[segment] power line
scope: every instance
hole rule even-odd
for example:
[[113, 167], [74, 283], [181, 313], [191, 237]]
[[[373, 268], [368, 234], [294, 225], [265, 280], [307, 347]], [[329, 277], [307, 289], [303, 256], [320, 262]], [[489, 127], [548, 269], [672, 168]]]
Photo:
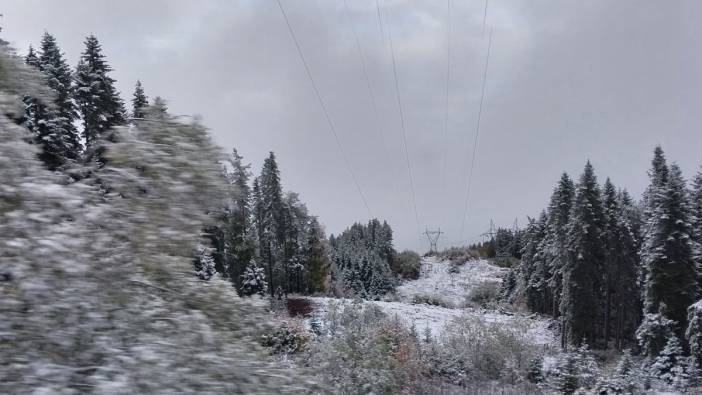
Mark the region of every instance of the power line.
[[394, 78], [396, 95], [397, 99], [401, 123], [401, 127], [403, 140], [403, 144], [406, 162], [408, 170], [414, 212], [418, 230], [420, 227], [416, 201], [416, 197], [412, 172], [410, 162], [408, 150], [404, 115], [400, 93], [394, 49], [392, 34], [392, 29], [388, 29], [388, 34], [391, 52], [393, 74]]
[[378, 21], [380, 29], [381, 39], [381, 40], [385, 49], [384, 32], [382, 22], [381, 11], [380, 7], [379, 0], [376, 0], [376, 5]]
[[482, 81], [482, 88], [478, 114], [473, 145], [473, 149], [468, 180], [467, 185], [463, 216], [462, 215], [461, 233], [461, 237], [463, 236], [468, 208], [475, 161], [477, 150], [478, 141], [480, 129], [481, 120], [486, 88], [486, 81], [490, 56], [493, 29], [491, 28], [489, 33], [488, 46]]
[[380, 119], [376, 97], [371, 85], [366, 62], [357, 31], [351, 19], [351, 14], [346, 0], [344, 0], [344, 5], [346, 13], [351, 25], [351, 29], [354, 37], [357, 51], [361, 65], [370, 101], [371, 105], [376, 121], [376, 129], [381, 138], [383, 149], [387, 158], [391, 158], [389, 151], [384, 132], [380, 124]]
[[278, 4], [296, 48], [306, 72], [327, 122], [330, 130], [333, 135], [339, 150], [343, 158], [347, 168], [352, 178], [361, 199], [368, 212], [369, 216], [372, 217], [371, 211], [353, 170], [335, 128], [312, 74], [289, 20], [284, 8], [280, 0], [276, 0]]
[[484, 38], [484, 33], [485, 33], [487, 17], [488, 5], [489, 0], [485, 0], [484, 15], [482, 33]]
[[448, 131], [449, 109], [449, 88], [450, 80], [451, 58], [451, 1], [447, 0], [447, 51], [446, 74], [445, 97], [444, 131], [444, 144], [443, 167], [443, 177], [445, 193], [447, 188], [447, 167], [448, 145]]
[[[353, 22], [347, 0], [344, 0], [345, 11], [354, 37], [359, 60], [362, 67], [363, 74], [366, 85], [370, 103], [375, 117], [377, 133], [378, 133], [381, 139], [383, 149], [386, 158], [392, 158], [387, 142], [387, 139], [382, 127], [380, 119], [380, 114], [377, 103], [377, 98], [370, 79], [366, 58], [360, 41], [358, 32]], [[401, 196], [396, 180], [397, 178], [394, 169], [391, 171], [393, 177], [390, 182], [396, 195]]]

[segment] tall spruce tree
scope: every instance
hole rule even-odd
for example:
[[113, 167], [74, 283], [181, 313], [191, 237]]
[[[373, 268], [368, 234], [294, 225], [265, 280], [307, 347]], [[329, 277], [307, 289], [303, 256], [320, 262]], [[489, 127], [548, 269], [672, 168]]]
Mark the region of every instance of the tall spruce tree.
[[526, 229], [522, 254], [521, 274], [524, 281], [526, 301], [527, 305], [532, 311], [541, 312], [545, 311], [545, 294], [547, 287], [546, 280], [548, 276], [546, 264], [542, 256], [542, 247], [546, 234], [546, 228], [547, 216], [546, 212], [542, 212], [538, 220], [530, 218]]
[[312, 217], [307, 235], [306, 245], [304, 249], [305, 271], [305, 277], [306, 291], [310, 293], [323, 292], [326, 290], [326, 282], [330, 264], [329, 261], [326, 247], [324, 243], [324, 231], [316, 218]]
[[665, 184], [655, 188], [655, 194], [649, 197], [655, 204], [649, 214], [647, 226], [648, 233], [643, 248], [643, 263], [646, 269], [646, 275], [644, 287], [644, 311], [649, 314], [659, 312], [677, 323], [676, 333], [681, 338], [687, 324], [687, 308], [695, 302], [699, 295], [699, 286], [697, 280], [697, 265], [694, 258], [695, 244], [692, 238], [693, 232], [691, 221], [692, 215], [684, 180], [678, 165], [671, 165], [668, 170]]
[[630, 341], [638, 323], [639, 309], [638, 310], [639, 290], [637, 283], [638, 270], [639, 262], [635, 236], [629, 223], [625, 209], [622, 203], [627, 203], [616, 190], [608, 177], [605, 183], [603, 193], [603, 201], [605, 217], [604, 232], [605, 259], [603, 293], [604, 299], [603, 307], [604, 311], [604, 346], [608, 347], [612, 338], [617, 349], [623, 349], [626, 343]]
[[548, 209], [548, 219], [546, 233], [545, 249], [544, 253], [549, 267], [549, 276], [547, 282], [552, 294], [552, 302], [550, 308], [550, 314], [556, 317], [559, 315], [559, 307], [562, 291], [562, 284], [563, 270], [567, 257], [566, 241], [567, 227], [572, 207], [572, 203], [575, 191], [575, 187], [573, 182], [567, 173], [563, 173], [553, 193]]
[[286, 290], [285, 276], [279, 274], [285, 272], [281, 258], [286, 229], [282, 226], [284, 213], [282, 189], [278, 167], [274, 153], [270, 152], [269, 156], [265, 160], [261, 174], [258, 178], [258, 212], [259, 216], [257, 225], [259, 237], [259, 246], [262, 258], [266, 265], [270, 294], [274, 295], [280, 286], [281, 290]]
[[588, 161], [578, 183], [573, 203], [573, 207], [567, 233], [568, 257], [563, 273], [563, 293], [560, 308], [563, 319], [563, 328], [567, 342], [578, 344], [584, 339], [594, 346], [601, 312], [599, 297], [602, 284], [602, 274], [604, 263], [605, 253], [602, 242], [603, 238], [604, 214], [602, 205], [601, 192], [591, 163]]
[[83, 134], [89, 158], [95, 157], [102, 162], [100, 148], [95, 146], [100, 138], [111, 140], [111, 136], [105, 134], [111, 127], [125, 124], [125, 111], [124, 104], [114, 85], [115, 80], [107, 75], [112, 69], [105, 60], [100, 43], [93, 34], [86, 38], [84, 51], [81, 56], [75, 75], [75, 98], [83, 120]]
[[76, 105], [73, 99], [74, 92], [72, 83], [73, 75], [70, 67], [64, 57], [53, 36], [46, 31], [42, 37], [41, 48], [41, 55], [39, 59], [39, 68], [46, 76], [48, 86], [54, 94], [54, 100], [53, 123], [56, 143], [51, 149], [53, 155], [57, 157], [57, 163], [63, 163], [67, 160], [74, 161], [80, 159], [81, 149], [79, 134], [75, 122], [78, 118], [78, 113]]
[[255, 256], [255, 247], [252, 224], [252, 192], [248, 184], [250, 175], [249, 165], [243, 163], [243, 158], [235, 148], [228, 159], [231, 170], [226, 172], [226, 178], [229, 184], [229, 200], [226, 212], [226, 219], [224, 235], [225, 239], [224, 245], [228, 271], [228, 276], [235, 286], [240, 289], [243, 274]]
[[[45, 95], [41, 98], [37, 98], [25, 95], [23, 101], [25, 106], [24, 121], [25, 125], [32, 133], [34, 142], [42, 148], [38, 156], [50, 170], [55, 170], [64, 163], [67, 152], [63, 134], [59, 132], [57, 122], [57, 114], [55, 106], [51, 101], [50, 95]], [[36, 70], [42, 71], [42, 62], [40, 58], [30, 45], [28, 54], [25, 59], [26, 64]], [[44, 77], [48, 76], [42, 73]], [[48, 82], [48, 78], [44, 82]]]
[[145, 93], [140, 80], [137, 80], [134, 91], [132, 101], [132, 118], [144, 118], [144, 109], [148, 104], [148, 98]]
[[698, 284], [702, 293], [702, 170], [700, 170], [694, 177], [691, 184], [690, 194], [690, 198], [692, 214], [692, 221], [694, 237], [694, 240], [696, 244], [696, 258], [698, 273]]

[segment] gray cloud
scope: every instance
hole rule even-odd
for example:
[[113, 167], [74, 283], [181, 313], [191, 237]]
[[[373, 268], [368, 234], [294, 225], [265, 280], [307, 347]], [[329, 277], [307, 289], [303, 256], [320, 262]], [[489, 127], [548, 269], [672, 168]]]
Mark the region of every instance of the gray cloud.
[[[490, 1], [487, 20], [494, 32], [486, 99], [464, 239], [483, 232], [491, 218], [505, 227], [543, 209], [561, 171], [577, 176], [589, 157], [602, 180], [607, 176], [638, 195], [646, 186], [646, 171], [654, 144], [662, 144], [670, 159], [677, 160], [689, 176], [702, 164], [699, 102], [702, 90], [701, 3], [694, 1]], [[367, 214], [331, 136], [275, 1], [72, 1], [5, 0], [2, 7], [3, 36], [24, 52], [30, 42], [37, 44], [44, 29], [54, 34], [74, 66], [77, 62], [85, 35], [92, 32], [99, 37], [124, 97], [129, 98], [136, 79], [141, 79], [150, 96], [162, 95], [176, 114], [201, 114], [217, 140], [227, 151], [235, 145], [257, 172], [269, 149], [278, 153], [285, 187], [296, 191], [334, 234], [354, 221], [366, 221]], [[487, 40], [482, 31], [484, 2], [452, 1], [452, 57], [448, 137], [443, 132], [446, 56], [446, 2], [438, 1], [384, 0], [383, 7], [385, 38], [380, 35], [375, 0], [348, 0], [350, 11], [347, 15], [343, 1], [282, 0], [374, 216], [385, 218], [394, 226], [398, 247], [426, 248], [419, 230], [441, 226], [447, 233], [445, 241], [458, 242], [465, 195], [465, 181], [472, 147]], [[393, 34], [420, 225], [415, 223], [405, 161], [387, 35]], [[357, 29], [380, 113], [378, 120], [373, 114], [351, 28]]]

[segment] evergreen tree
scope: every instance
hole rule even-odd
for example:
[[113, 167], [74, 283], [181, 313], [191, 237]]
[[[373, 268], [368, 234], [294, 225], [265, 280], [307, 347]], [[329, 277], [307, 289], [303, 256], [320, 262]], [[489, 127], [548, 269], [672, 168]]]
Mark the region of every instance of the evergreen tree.
[[324, 233], [317, 219], [313, 217], [311, 221], [307, 235], [307, 239], [304, 252], [304, 258], [306, 267], [305, 274], [305, 283], [307, 288], [307, 292], [313, 293], [318, 292], [324, 292], [326, 287], [325, 285], [330, 265], [327, 252], [324, 243]]
[[534, 229], [535, 233], [530, 238], [529, 243], [529, 264], [533, 267], [531, 275], [526, 285], [527, 305], [534, 311], [541, 313], [546, 313], [550, 308], [552, 297], [547, 281], [550, 276], [549, 268], [544, 251], [544, 244], [546, 236], [546, 229], [548, 218], [546, 212], [543, 210]]
[[228, 206], [225, 211], [224, 222], [224, 247], [228, 271], [228, 276], [238, 290], [241, 286], [242, 274], [255, 256], [255, 246], [252, 219], [252, 196], [251, 189], [248, 184], [250, 175], [250, 166], [243, 163], [243, 157], [238, 154], [237, 150], [233, 149], [228, 159], [231, 170], [225, 172], [225, 177], [228, 183]]
[[676, 323], [659, 313], [655, 314], [645, 314], [642, 322], [636, 332], [636, 337], [641, 348], [642, 354], [650, 358], [655, 358], [662, 350], [668, 338], [672, 337]]
[[287, 289], [287, 276], [285, 263], [282, 258], [282, 252], [285, 235], [285, 229], [283, 225], [284, 217], [284, 211], [282, 191], [279, 172], [274, 153], [272, 151], [264, 162], [263, 168], [257, 183], [258, 187], [257, 196], [259, 200], [257, 210], [260, 217], [257, 224], [261, 257], [266, 264], [270, 292], [272, 296], [278, 288]]
[[553, 194], [548, 209], [548, 218], [544, 253], [549, 269], [550, 276], [546, 281], [551, 290], [552, 298], [552, 302], [550, 308], [550, 314], [556, 318], [559, 314], [559, 306], [562, 292], [563, 270], [567, 257], [566, 241], [567, 227], [570, 216], [575, 191], [575, 187], [573, 182], [567, 173], [563, 173]]
[[123, 125], [125, 121], [125, 113], [124, 104], [114, 86], [115, 80], [107, 75], [112, 69], [105, 61], [101, 46], [93, 34], [86, 38], [84, 51], [81, 56], [75, 75], [75, 98], [83, 120], [83, 135], [89, 157], [96, 157], [101, 162], [102, 150], [96, 146], [98, 139], [112, 140], [112, 136], [105, 133], [114, 126]]
[[34, 68], [39, 69], [39, 60], [37, 55], [32, 45], [30, 44], [27, 55], [25, 57], [25, 63], [29, 66], [36, 67]]
[[689, 348], [691, 356], [696, 359], [699, 366], [702, 366], [702, 300], [700, 300], [688, 308], [688, 326], [686, 330], [685, 335]]
[[601, 311], [599, 294], [602, 286], [602, 273], [604, 262], [603, 236], [604, 216], [600, 189], [592, 166], [589, 160], [579, 181], [573, 203], [573, 207], [567, 233], [568, 257], [563, 273], [563, 294], [560, 306], [560, 310], [563, 317], [563, 328], [567, 342], [579, 343], [582, 338], [592, 344], [596, 337]]
[[80, 158], [81, 148], [78, 131], [75, 125], [78, 115], [76, 105], [73, 100], [74, 91], [72, 84], [73, 76], [71, 70], [53, 36], [45, 31], [41, 43], [41, 54], [39, 58], [39, 68], [46, 77], [47, 84], [53, 94], [53, 105], [51, 110], [52, 128], [51, 136], [45, 137], [44, 154], [44, 162], [52, 169], [59, 167], [69, 161], [75, 161]]
[[144, 113], [143, 109], [148, 105], [148, 98], [145, 93], [141, 83], [139, 80], [137, 80], [134, 91], [132, 101], [132, 118], [144, 118]]
[[604, 286], [604, 345], [608, 346], [611, 335], [614, 335], [615, 348], [622, 349], [625, 341], [630, 340], [638, 323], [638, 310], [639, 290], [637, 286], [638, 267], [639, 265], [637, 248], [634, 236], [621, 203], [620, 197], [611, 181], [607, 179], [604, 186], [604, 202], [605, 222], [603, 235], [605, 248]]
[[677, 336], [673, 335], [668, 338], [667, 343], [650, 368], [651, 376], [655, 377], [671, 385], [683, 379], [684, 371], [684, 366], [687, 362], [684, 356], [683, 349]]
[[194, 264], [197, 277], [202, 280], [210, 280], [214, 275], [216, 273], [215, 262], [212, 256], [212, 248], [206, 245], [207, 242], [202, 242], [197, 245], [195, 255]]
[[655, 189], [656, 193], [649, 198], [657, 204], [649, 216], [647, 239], [644, 244], [643, 262], [646, 269], [646, 275], [644, 287], [644, 308], [647, 313], [659, 312], [678, 323], [676, 332], [681, 337], [687, 324], [687, 308], [697, 300], [699, 293], [699, 287], [697, 281], [697, 267], [694, 258], [695, 244], [692, 238], [691, 214], [683, 177], [680, 170], [676, 165], [671, 165], [665, 185]]
[[692, 180], [690, 194], [690, 198], [692, 214], [692, 223], [697, 252], [696, 257], [698, 273], [698, 284], [702, 292], [702, 170], [700, 170]]
[[265, 276], [265, 269], [259, 266], [253, 261], [249, 266], [247, 266], [244, 272], [241, 276], [241, 294], [247, 296], [258, 294], [264, 297], [268, 287]]
[[332, 237], [331, 269], [332, 283], [336, 293], [345, 296], [355, 295], [363, 298], [376, 299], [394, 288], [394, 276], [390, 268], [390, 263], [396, 254], [392, 245], [392, 231], [386, 222], [381, 223], [377, 219], [373, 219], [366, 225], [356, 223], [336, 237]]

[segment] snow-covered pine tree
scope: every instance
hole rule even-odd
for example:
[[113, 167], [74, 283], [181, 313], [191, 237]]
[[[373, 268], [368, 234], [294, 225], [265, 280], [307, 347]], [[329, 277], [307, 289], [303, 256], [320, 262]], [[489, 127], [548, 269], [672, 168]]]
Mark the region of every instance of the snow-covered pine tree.
[[196, 273], [197, 277], [203, 280], [209, 280], [216, 274], [215, 262], [212, 256], [212, 247], [208, 246], [206, 241], [201, 241], [196, 248], [194, 263]]
[[549, 288], [551, 289], [552, 301], [550, 308], [550, 314], [554, 317], [558, 317], [559, 313], [559, 307], [562, 291], [563, 270], [567, 257], [567, 246], [566, 244], [567, 226], [570, 216], [575, 191], [575, 187], [573, 182], [567, 173], [563, 173], [552, 195], [548, 209], [548, 221], [546, 227], [546, 236], [544, 254], [548, 264], [550, 277], [546, 280]]
[[259, 231], [259, 243], [261, 251], [261, 257], [265, 263], [267, 270], [267, 276], [269, 283], [269, 291], [272, 295], [279, 288], [287, 290], [285, 283], [286, 279], [284, 267], [287, 263], [282, 261], [282, 252], [285, 236], [283, 196], [278, 167], [274, 153], [270, 152], [269, 156], [265, 159], [261, 173], [258, 179], [260, 199], [260, 216], [258, 225]]
[[622, 349], [626, 342], [633, 339], [639, 315], [638, 302], [640, 298], [640, 293], [637, 283], [637, 279], [639, 267], [638, 253], [634, 235], [630, 225], [624, 208], [620, 206], [622, 200], [608, 177], [605, 183], [603, 192], [605, 219], [604, 233], [605, 255], [604, 280], [604, 343], [607, 348], [612, 337], [615, 348]]
[[82, 147], [81, 148], [79, 133], [75, 125], [78, 115], [76, 105], [73, 100], [73, 74], [54, 38], [51, 34], [45, 31], [41, 43], [41, 54], [39, 58], [39, 68], [46, 77], [47, 85], [51, 89], [53, 96], [52, 106], [50, 110], [52, 121], [52, 134], [44, 139], [44, 161], [50, 169], [54, 169], [73, 161], [80, 159]]
[[326, 288], [326, 282], [330, 264], [326, 248], [324, 242], [324, 232], [316, 217], [312, 217], [307, 234], [307, 238], [303, 254], [305, 265], [305, 279], [306, 291], [310, 293], [324, 292]]
[[542, 248], [546, 233], [547, 214], [543, 210], [538, 220], [530, 219], [526, 231], [524, 248], [522, 254], [522, 260], [521, 271], [525, 288], [526, 303], [530, 310], [543, 313], [546, 309], [547, 305], [547, 293], [548, 289], [546, 281], [548, 274], [548, 269], [544, 260]]
[[284, 263], [284, 270], [286, 289], [287, 293], [304, 291], [304, 264], [303, 250], [305, 243], [305, 237], [308, 231], [309, 221], [309, 215], [306, 206], [301, 202], [297, 193], [291, 192], [287, 192], [284, 197], [283, 202], [283, 221], [282, 226], [284, 230], [283, 247], [283, 254], [282, 259]]
[[229, 184], [228, 193], [228, 205], [224, 227], [225, 248], [228, 271], [228, 276], [238, 290], [241, 286], [241, 276], [255, 255], [255, 245], [252, 225], [251, 190], [249, 186], [250, 170], [250, 165], [243, 163], [243, 158], [235, 148], [228, 159], [231, 170], [226, 171], [225, 176]]
[[649, 197], [657, 204], [649, 216], [647, 239], [643, 247], [643, 261], [646, 273], [644, 288], [644, 308], [646, 313], [659, 312], [677, 323], [676, 333], [681, 337], [687, 325], [687, 308], [698, 299], [699, 291], [697, 265], [694, 258], [695, 244], [692, 238], [691, 211], [684, 180], [678, 165], [672, 165], [669, 169], [665, 185], [655, 188], [656, 194]]
[[696, 257], [698, 273], [698, 284], [702, 293], [702, 170], [699, 170], [692, 180], [690, 190], [690, 198], [693, 222], [692, 220], [694, 239], [696, 243]]
[[664, 382], [669, 385], [679, 384], [686, 380], [686, 367], [687, 361], [684, 355], [683, 349], [677, 336], [673, 334], [668, 339], [665, 346], [661, 352], [656, 358], [654, 362], [650, 367], [650, 375], [655, 378]]
[[265, 296], [268, 287], [265, 275], [265, 269], [259, 266], [253, 261], [246, 267], [246, 268], [241, 276], [241, 294], [247, 296], [258, 294], [262, 296]]
[[[56, 127], [54, 114], [55, 112], [51, 105], [51, 97], [47, 94], [39, 98], [24, 94], [23, 102], [25, 109], [23, 118], [24, 124], [32, 134], [34, 142], [42, 148], [38, 156], [52, 171], [61, 165], [61, 156], [57, 151], [60, 146], [60, 136], [56, 132]], [[31, 45], [28, 54], [25, 58], [25, 64], [38, 71], [41, 71], [41, 61]]]
[[636, 333], [636, 337], [641, 348], [642, 354], [646, 356], [649, 360], [656, 357], [664, 347], [667, 341], [673, 334], [676, 324], [674, 321], [667, 318], [658, 312], [654, 314], [645, 314], [641, 324], [637, 329]]
[[132, 103], [132, 118], [144, 118], [144, 113], [143, 111], [144, 107], [148, 106], [148, 98], [146, 95], [140, 80], [137, 80], [131, 103]]
[[592, 164], [588, 160], [577, 187], [567, 234], [568, 258], [563, 273], [563, 293], [560, 306], [560, 310], [563, 317], [563, 329], [567, 342], [579, 344], [582, 339], [594, 345], [601, 322], [601, 300], [602, 274], [604, 262], [603, 234], [604, 218], [600, 188]]
[[125, 110], [123, 102], [114, 86], [115, 80], [107, 75], [112, 69], [105, 60], [100, 43], [94, 35], [89, 35], [85, 41], [85, 49], [82, 54], [74, 76], [75, 84], [75, 99], [83, 120], [83, 136], [85, 140], [87, 154], [90, 159], [96, 157], [101, 162], [101, 151], [96, 145], [99, 139], [112, 140], [112, 136], [105, 135], [111, 127], [125, 124]]

